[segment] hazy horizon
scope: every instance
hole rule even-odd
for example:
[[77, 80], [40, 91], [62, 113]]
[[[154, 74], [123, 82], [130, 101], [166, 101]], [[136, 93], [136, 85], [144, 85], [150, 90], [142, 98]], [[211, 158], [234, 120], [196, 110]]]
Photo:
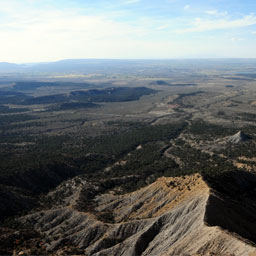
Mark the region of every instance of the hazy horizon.
[[199, 58], [190, 57], [192, 58], [187, 57], [189, 58], [86, 58], [60, 59], [48, 61], [24, 62], [18, 62], [0, 61], [0, 63], [23, 65], [22, 64], [28, 65], [39, 64], [45, 64], [57, 62], [68, 61], [80, 61], [78, 60], [84, 61], [88, 60], [89, 61], [98, 61], [125, 61], [172, 61], [172, 60], [176, 61], [203, 60], [217, 61], [226, 60], [256, 60], [256, 57], [248, 58], [231, 57], [227, 58], [223, 57], [215, 57], [217, 58], [211, 57], [204, 57]]

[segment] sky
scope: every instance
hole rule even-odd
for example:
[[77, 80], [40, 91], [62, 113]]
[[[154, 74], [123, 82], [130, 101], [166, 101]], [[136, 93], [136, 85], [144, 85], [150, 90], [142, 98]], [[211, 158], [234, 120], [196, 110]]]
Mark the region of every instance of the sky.
[[100, 58], [117, 59], [159, 59], [182, 58], [256, 58], [256, 8], [256, 0], [250, 0], [0, 0], [0, 62], [28, 63], [33, 62], [45, 62], [66, 59]]

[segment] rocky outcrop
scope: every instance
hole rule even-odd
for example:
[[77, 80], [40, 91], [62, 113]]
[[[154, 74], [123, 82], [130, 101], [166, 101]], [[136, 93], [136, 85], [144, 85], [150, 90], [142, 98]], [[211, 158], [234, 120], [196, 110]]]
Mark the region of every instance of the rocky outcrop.
[[245, 142], [251, 139], [251, 137], [240, 131], [238, 132], [232, 136], [231, 136], [227, 139], [227, 143], [228, 142], [235, 144], [243, 142]]
[[[214, 255], [234, 255], [245, 256], [256, 253], [255, 248], [236, 234], [232, 234], [217, 225], [208, 226], [206, 217], [207, 212], [219, 206], [212, 198], [213, 192], [199, 174], [174, 178], [161, 178], [152, 184], [135, 192], [123, 195], [117, 195], [110, 193], [98, 195], [94, 199], [94, 212], [80, 212], [75, 209], [75, 205], [64, 206], [57, 209], [43, 211], [28, 215], [19, 219], [23, 223], [32, 225], [38, 231], [47, 237], [45, 244], [48, 252], [63, 253], [64, 248], [79, 248], [81, 255], [101, 256], [108, 255], [121, 255], [126, 256], [145, 255], [206, 255], [210, 252]], [[96, 217], [105, 213], [105, 221]]]

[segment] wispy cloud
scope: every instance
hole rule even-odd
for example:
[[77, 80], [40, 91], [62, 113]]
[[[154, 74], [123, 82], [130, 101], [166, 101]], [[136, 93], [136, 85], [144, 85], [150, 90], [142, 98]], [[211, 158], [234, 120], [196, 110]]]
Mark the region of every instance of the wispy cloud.
[[126, 4], [134, 4], [139, 2], [142, 0], [127, 0], [122, 3]]
[[175, 3], [179, 0], [166, 0], [167, 3]]
[[[196, 2], [186, 1], [185, 3], [177, 0], [165, 0], [163, 5], [148, 0], [148, 8], [142, 9], [140, 4], [142, 0], [99, 0], [87, 5], [77, 4], [79, 1], [63, 1], [63, 6], [56, 3], [60, 1], [44, 0], [0, 0], [0, 32], [1, 38], [0, 61], [45, 61], [68, 58], [169, 58], [201, 53], [203, 54], [212, 53], [218, 48], [218, 54], [230, 52], [229, 56], [233, 56], [231, 50], [232, 44], [237, 55], [238, 46], [243, 45], [238, 43], [230, 43], [230, 40], [234, 42], [239, 41], [241, 35], [247, 44], [250, 33], [251, 43], [251, 48], [246, 49], [250, 58], [255, 50], [252, 33], [256, 35], [255, 27], [248, 27], [256, 24], [256, 16], [251, 14], [238, 17], [233, 13], [221, 12], [219, 4], [206, 11], [198, 10]], [[237, 33], [239, 28], [243, 28], [243, 33]], [[239, 52], [244, 54], [244, 49]], [[229, 33], [225, 34], [227, 29]]]
[[190, 5], [185, 5], [184, 8], [184, 10], [186, 10], [190, 9]]
[[221, 16], [225, 16], [229, 14], [228, 13], [227, 11], [221, 12], [220, 12], [217, 10], [208, 10], [204, 12], [209, 15]]
[[[124, 57], [122, 54], [136, 53], [136, 42], [140, 42], [140, 45], [147, 42], [143, 37], [149, 33], [148, 29], [140, 25], [133, 25], [126, 22], [117, 21], [110, 15], [90, 15], [81, 13], [82, 10], [70, 9], [61, 10], [51, 9], [30, 9], [29, 7], [19, 8], [19, 12], [12, 9], [12, 5], [6, 5], [5, 7], [9, 12], [8, 16], [9, 18], [0, 22], [1, 45], [0, 54], [0, 60], [7, 60], [16, 59], [19, 63], [26, 56], [27, 61], [46, 61], [50, 59], [75, 58], [87, 57], [90, 58], [99, 58], [103, 57], [107, 58], [116, 57]], [[27, 15], [20, 15], [25, 12]]]
[[168, 26], [170, 25], [163, 25], [158, 27], [157, 26], [157, 30], [164, 30], [170, 27]]
[[232, 19], [234, 20], [226, 19], [207, 19], [197, 18], [192, 22], [191, 23], [188, 28], [187, 28], [176, 30], [177, 33], [198, 32], [202, 32], [215, 30], [219, 30], [232, 29], [246, 27], [256, 24], [256, 17], [254, 14], [250, 14], [239, 19]]
[[243, 39], [245, 38], [232, 37], [231, 36], [231, 41], [236, 42], [245, 40]]
[[215, 10], [209, 10], [204, 12], [207, 14], [212, 15], [216, 15], [217, 13], [217, 11]]

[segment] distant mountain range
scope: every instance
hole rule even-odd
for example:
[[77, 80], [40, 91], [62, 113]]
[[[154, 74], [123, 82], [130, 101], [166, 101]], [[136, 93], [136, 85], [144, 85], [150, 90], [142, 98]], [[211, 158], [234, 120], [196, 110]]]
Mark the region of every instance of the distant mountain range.
[[17, 71], [23, 69], [24, 64], [20, 65], [6, 62], [0, 62], [0, 73], [7, 72], [19, 72]]
[[[126, 68], [148, 64], [152, 64], [152, 61], [146, 60], [123, 60], [101, 59], [69, 59], [65, 60], [62, 60], [54, 62], [35, 63], [23, 64], [17, 64], [5, 62], [0, 62], [0, 73], [33, 72], [61, 72], [59, 73], [66, 72], [103, 72], [109, 70], [118, 70], [121, 68]], [[153, 61], [157, 63], [157, 60]]]
[[0, 73], [5, 73], [48, 72], [56, 72], [60, 73], [65, 72], [100, 72], [102, 73], [110, 71], [112, 72], [117, 72], [125, 69], [127, 71], [131, 68], [136, 70], [139, 69], [152, 68], [164, 64], [170, 67], [174, 64], [180, 68], [187, 67], [191, 67], [191, 62], [198, 67], [215, 67], [219, 64], [223, 64], [242, 65], [246, 63], [249, 64], [256, 64], [256, 59], [157, 59], [152, 60], [134, 59], [70, 59], [60, 60], [61, 61], [51, 62], [31, 63], [17, 64], [5, 62], [0, 62]]

